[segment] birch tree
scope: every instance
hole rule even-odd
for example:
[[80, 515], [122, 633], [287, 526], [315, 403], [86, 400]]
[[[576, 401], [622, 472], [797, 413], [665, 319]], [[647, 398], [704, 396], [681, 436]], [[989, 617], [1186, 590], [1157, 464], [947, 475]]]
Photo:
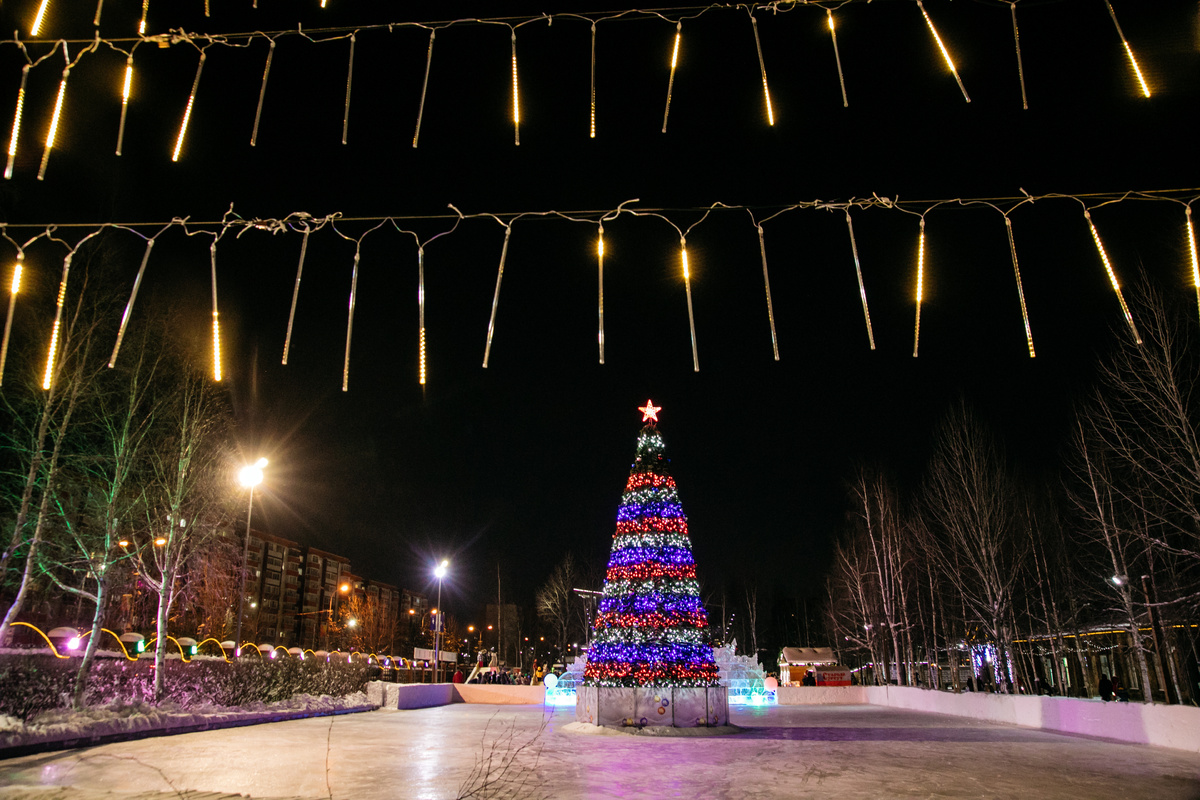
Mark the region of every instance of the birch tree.
[[[1016, 491], [1003, 456], [995, 440], [963, 403], [952, 410], [935, 434], [935, 450], [926, 481], [923, 508], [931, 528], [935, 529], [943, 545], [927, 553], [938, 562], [942, 574], [959, 594], [966, 609], [980, 622], [997, 651], [997, 670], [1004, 670], [1011, 661], [1013, 632], [1011, 626], [1015, 590], [1024, 567], [1028, 548], [1026, 539], [1017, 535], [1015, 523]], [[997, 681], [1003, 692], [1008, 688], [998, 673]]]

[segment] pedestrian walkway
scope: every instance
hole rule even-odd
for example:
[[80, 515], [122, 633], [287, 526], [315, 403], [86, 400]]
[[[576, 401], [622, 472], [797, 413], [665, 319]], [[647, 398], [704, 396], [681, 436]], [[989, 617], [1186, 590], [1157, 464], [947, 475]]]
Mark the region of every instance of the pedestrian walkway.
[[[386, 710], [128, 742], [0, 761], [0, 800], [117, 800], [216, 799], [238, 794], [258, 798], [330, 798], [352, 800], [477, 797], [618, 798], [980, 798], [1115, 799], [1200, 797], [1200, 754], [1097, 740], [951, 717], [870, 706], [795, 706], [734, 709], [730, 721], [747, 729], [743, 733], [707, 738], [636, 737], [612, 732], [586, 734], [563, 730], [573, 721], [573, 709], [459, 704], [411, 711]], [[70, 787], [70, 791], [47, 793], [51, 786]]]

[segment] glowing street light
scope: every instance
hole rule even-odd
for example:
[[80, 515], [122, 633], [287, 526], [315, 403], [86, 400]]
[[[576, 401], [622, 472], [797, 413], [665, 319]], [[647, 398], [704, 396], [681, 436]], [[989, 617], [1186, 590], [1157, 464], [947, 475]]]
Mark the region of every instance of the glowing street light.
[[[438, 683], [440, 676], [440, 646], [441, 634], [443, 626], [441, 620], [434, 616], [435, 627], [434, 668], [434, 683]], [[434, 569], [434, 574], [438, 581], [438, 606], [441, 607], [441, 594], [442, 582], [447, 573], [449, 562], [444, 558], [439, 565]], [[434, 609], [432, 613], [436, 615], [438, 610]]]
[[[329, 596], [328, 619], [324, 627], [324, 640], [323, 649], [329, 650], [329, 631], [333, 624], [333, 607], [336, 594], [330, 592]], [[349, 592], [350, 586], [348, 583], [344, 583], [339, 586], [340, 593], [345, 595]]]
[[264, 478], [263, 470], [268, 463], [267, 458], [260, 458], [255, 464], [246, 466], [241, 469], [238, 476], [239, 483], [249, 489], [249, 495], [246, 530], [241, 568], [241, 575], [238, 614], [235, 637], [235, 655], [240, 656], [240, 652], [243, 616], [245, 600], [245, 586], [252, 513], [254, 488], [262, 482]]

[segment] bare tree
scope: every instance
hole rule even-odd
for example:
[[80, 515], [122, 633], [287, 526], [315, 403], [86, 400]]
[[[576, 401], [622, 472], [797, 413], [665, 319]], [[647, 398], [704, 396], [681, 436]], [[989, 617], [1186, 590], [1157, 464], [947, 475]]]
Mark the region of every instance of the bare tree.
[[[1027, 538], [1018, 536], [1015, 527], [1016, 490], [996, 442], [964, 404], [957, 405], [936, 432], [936, 447], [926, 482], [924, 510], [931, 528], [939, 535], [942, 545], [928, 552], [938, 563], [942, 574], [962, 598], [963, 604], [984, 628], [997, 653], [997, 670], [1006, 670], [1011, 663], [1013, 633], [1011, 627], [1014, 596], [1028, 552]], [[1008, 690], [999, 673], [996, 678], [1001, 690]]]
[[226, 503], [233, 478], [231, 473], [232, 451], [229, 441], [229, 420], [223, 398], [198, 370], [184, 363], [159, 416], [161, 423], [149, 459], [149, 473], [145, 487], [146, 496], [141, 524], [145, 536], [136, 552], [143, 581], [157, 594], [155, 699], [162, 697], [168, 616], [181, 590], [179, 578], [191, 555], [212, 539], [227, 520]]
[[1105, 596], [1116, 600], [1118, 611], [1128, 627], [1141, 679], [1145, 701], [1151, 701], [1149, 669], [1140, 633], [1139, 610], [1136, 606], [1130, 575], [1140, 575], [1145, 564], [1146, 539], [1119, 521], [1121, 497], [1114, 489], [1114, 482], [1102, 449], [1095, 450], [1082, 420], [1077, 420], [1073, 440], [1076, 462], [1075, 473], [1081, 488], [1071, 494], [1084, 523], [1080, 532], [1085, 545], [1091, 544], [1102, 554], [1103, 562], [1097, 565], [1094, 590], [1103, 586]]
[[538, 616], [549, 625], [561, 658], [567, 653], [571, 636], [575, 629], [573, 623], [577, 618], [576, 606], [581, 603], [573, 590], [578, 579], [578, 572], [573, 554], [568, 552], [536, 595], [535, 603]]
[[1160, 523], [1162, 532], [1152, 537], [1151, 545], [1184, 557], [1200, 567], [1200, 430], [1196, 408], [1197, 366], [1181, 314], [1170, 311], [1160, 296], [1143, 285], [1132, 292], [1132, 303], [1138, 313], [1143, 340], [1140, 345], [1121, 341], [1112, 356], [1101, 365], [1100, 385], [1085, 413], [1088, 431], [1107, 452], [1118, 478], [1113, 487], [1123, 499]]
[[828, 582], [830, 601], [829, 611], [833, 636], [840, 648], [852, 647], [866, 652], [874, 666], [873, 677], [878, 684], [887, 680], [886, 669], [880, 669], [884, 663], [880, 650], [880, 642], [875, 623], [880, 617], [877, 581], [873, 579], [869, 554], [861, 536], [850, 535], [843, 538], [835, 547], [833, 571]]
[[[890, 644], [898, 681], [912, 685], [910, 670], [902, 669], [901, 635], [908, 632], [906, 572], [908, 557], [907, 543], [911, 538], [902, 521], [897, 492], [880, 473], [860, 469], [852, 485], [858, 531], [870, 564], [869, 576], [877, 583], [875, 595], [879, 603], [878, 624], [882, 626], [880, 633]], [[911, 652], [907, 660], [911, 664]]]

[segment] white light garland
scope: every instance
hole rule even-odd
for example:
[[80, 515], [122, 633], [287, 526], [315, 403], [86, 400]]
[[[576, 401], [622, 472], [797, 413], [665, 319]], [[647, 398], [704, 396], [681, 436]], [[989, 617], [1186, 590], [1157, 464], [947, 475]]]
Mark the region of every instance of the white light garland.
[[[228, 232], [239, 236], [249, 230], [301, 233], [302, 238], [284, 348], [284, 364], [288, 360], [300, 283], [310, 234], [330, 223], [338, 235], [355, 242], [357, 254], [366, 234], [389, 222], [399, 231], [413, 236], [418, 248], [417, 279], [418, 308], [417, 367], [419, 383], [427, 380], [427, 329], [425, 323], [425, 249], [431, 241], [454, 232], [462, 220], [487, 216], [505, 227], [484, 355], [484, 368], [488, 366], [496, 326], [499, 295], [514, 221], [527, 215], [597, 225], [597, 341], [600, 357], [604, 357], [603, 259], [609, 252], [601, 225], [622, 213], [654, 217], [671, 224], [680, 236], [680, 264], [689, 301], [692, 272], [691, 254], [687, 249], [687, 235], [716, 210], [748, 210], [759, 234], [759, 254], [764, 263], [764, 289], [768, 303], [768, 321], [773, 327], [774, 309], [765, 262], [765, 239], [761, 223], [795, 210], [833, 210], [845, 214], [869, 344], [875, 345], [851, 210], [873, 209], [897, 211], [921, 216], [921, 228], [918, 241], [913, 354], [919, 355], [920, 317], [925, 297], [925, 215], [942, 204], [987, 205], [1005, 216], [1010, 259], [1018, 292], [1027, 347], [1031, 358], [1036, 356], [1010, 215], [1018, 206], [1048, 200], [1072, 199], [1084, 205], [1084, 215], [1099, 256], [1135, 341], [1141, 341], [1109, 255], [1092, 220], [1088, 206], [1111, 205], [1130, 200], [1176, 202], [1185, 206], [1184, 232], [1190, 269], [1200, 311], [1200, 260], [1197, 256], [1190, 204], [1200, 198], [1200, 189], [1089, 195], [1046, 194], [1036, 197], [1026, 194], [1015, 197], [900, 201], [878, 196], [835, 202], [813, 200], [767, 210], [769, 215], [758, 221], [752, 208], [715, 202], [697, 222], [683, 229], [670, 222], [669, 214], [685, 213], [686, 209], [636, 209], [626, 207], [633, 199], [610, 211], [528, 211], [499, 214], [488, 212], [463, 214], [451, 205], [452, 214], [414, 217], [358, 217], [348, 220], [337, 214], [321, 217], [299, 212], [282, 219], [247, 219], [233, 213], [232, 207], [221, 220], [204, 222], [178, 217], [166, 223], [117, 223], [9, 224], [0, 230], [0, 236], [13, 244], [20, 267], [32, 242], [58, 228], [92, 228], [85, 240], [108, 229], [125, 230], [143, 239], [146, 245], [119, 328], [109, 365], [115, 364], [154, 243], [162, 234], [179, 225], [187, 236], [201, 234], [213, 237], [210, 252], [213, 299], [213, 380], [222, 380], [224, 372], [216, 280], [215, 243]], [[396, 225], [400, 219], [427, 220], [442, 218], [453, 220], [451, 227], [424, 241]], [[346, 353], [343, 366], [343, 390], [348, 390], [349, 359], [356, 299], [359, 258], [354, 259], [347, 320]], [[359, 238], [349, 237], [337, 230], [337, 224], [354, 221], [377, 223]], [[694, 308], [688, 307], [694, 371], [699, 366]], [[22, 245], [7, 234], [26, 227], [45, 230]], [[52, 330], [46, 370], [52, 369], [59, 349], [57, 332]], [[8, 308], [10, 316], [21, 284], [21, 270], [16, 270]], [[9, 319], [9, 332], [0, 348], [0, 380], [12, 329]], [[674, 495], [663, 493], [660, 486], [656, 502], [670, 502]], [[155, 234], [139, 232], [152, 224], [162, 226]], [[777, 353], [777, 341], [773, 336], [773, 350]]]

